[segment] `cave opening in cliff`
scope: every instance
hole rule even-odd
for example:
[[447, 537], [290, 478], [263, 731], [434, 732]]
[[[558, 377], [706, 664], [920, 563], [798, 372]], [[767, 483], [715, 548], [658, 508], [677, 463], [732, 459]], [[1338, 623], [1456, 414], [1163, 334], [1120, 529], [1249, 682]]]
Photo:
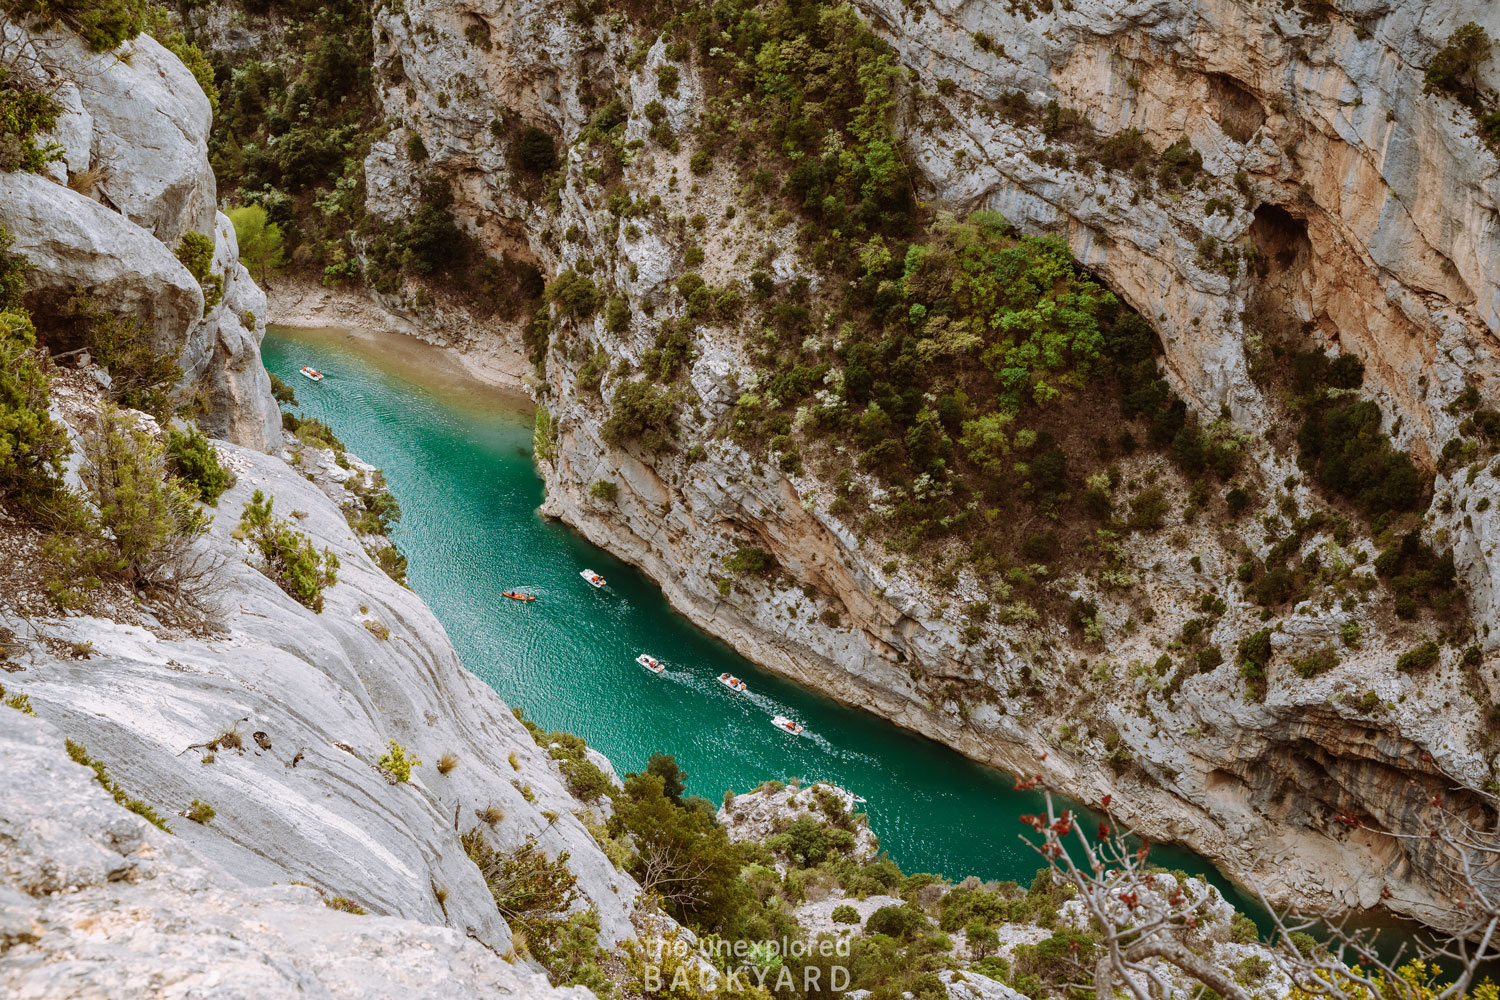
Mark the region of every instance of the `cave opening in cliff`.
[[1270, 341], [1285, 343], [1303, 340], [1312, 316], [1310, 293], [1307, 277], [1312, 251], [1305, 221], [1278, 205], [1265, 204], [1258, 207], [1249, 233], [1254, 249], [1254, 285], [1248, 304], [1247, 325]]
[[1213, 74], [1208, 78], [1209, 96], [1213, 116], [1228, 137], [1239, 143], [1248, 143], [1265, 122], [1268, 114], [1259, 99], [1240, 82], [1224, 74]]

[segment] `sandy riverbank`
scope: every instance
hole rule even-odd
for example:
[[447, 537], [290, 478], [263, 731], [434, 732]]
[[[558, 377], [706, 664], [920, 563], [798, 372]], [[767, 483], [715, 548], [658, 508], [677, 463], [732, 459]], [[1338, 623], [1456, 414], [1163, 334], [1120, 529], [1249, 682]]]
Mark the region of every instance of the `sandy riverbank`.
[[520, 347], [519, 331], [497, 321], [492, 328], [485, 328], [466, 315], [459, 317], [441, 309], [430, 326], [387, 309], [363, 290], [325, 287], [313, 282], [281, 275], [266, 288], [269, 324], [304, 329], [342, 329], [363, 338], [399, 334], [442, 349], [475, 380], [499, 389], [529, 395], [528, 381], [533, 369]]

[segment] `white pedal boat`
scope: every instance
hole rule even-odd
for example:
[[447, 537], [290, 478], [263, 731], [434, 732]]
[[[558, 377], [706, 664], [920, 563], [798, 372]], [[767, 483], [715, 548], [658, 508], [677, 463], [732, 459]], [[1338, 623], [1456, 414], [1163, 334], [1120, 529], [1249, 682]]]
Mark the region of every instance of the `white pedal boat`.
[[778, 728], [794, 735], [802, 735], [805, 731], [803, 726], [785, 716], [777, 715], [772, 719], [772, 724]]
[[748, 692], [748, 688], [745, 682], [738, 678], [726, 672], [719, 675], [717, 679], [720, 683], [732, 691], [743, 694]]
[[323, 373], [308, 366], [304, 366], [300, 369], [300, 373], [307, 378], [315, 382], [321, 382], [325, 377]]
[[658, 674], [664, 672], [664, 666], [655, 658], [648, 654], [642, 653], [636, 657], [636, 662], [652, 672]]
[[592, 586], [596, 588], [602, 588], [607, 584], [604, 578], [590, 569], [585, 569], [580, 572], [580, 576], [588, 582]]

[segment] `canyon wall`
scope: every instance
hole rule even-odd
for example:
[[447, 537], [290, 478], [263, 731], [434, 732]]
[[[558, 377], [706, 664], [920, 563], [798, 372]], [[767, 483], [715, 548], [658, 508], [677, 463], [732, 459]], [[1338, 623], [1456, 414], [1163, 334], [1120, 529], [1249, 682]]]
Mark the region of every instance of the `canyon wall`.
[[[458, 197], [454, 211], [487, 250], [524, 248], [549, 275], [584, 266], [631, 305], [633, 321], [612, 331], [601, 317], [562, 325], [530, 385], [546, 415], [537, 446], [549, 493], [545, 509], [653, 576], [678, 609], [761, 664], [1018, 774], [1035, 774], [1088, 804], [1111, 793], [1146, 834], [1182, 840], [1278, 900], [1388, 907], [1419, 916], [1454, 888], [1431, 855], [1370, 831], [1414, 829], [1436, 788], [1490, 781], [1494, 765], [1481, 717], [1493, 683], [1489, 660], [1471, 679], [1456, 647], [1424, 678], [1395, 671], [1395, 658], [1427, 633], [1371, 604], [1306, 601], [1273, 623], [1276, 655], [1265, 700], [1252, 700], [1233, 663], [1236, 641], [1262, 627], [1260, 608], [1232, 581], [1245, 551], [1263, 558], [1275, 539], [1253, 518], [1218, 527], [1184, 516], [1189, 486], [1157, 456], [1122, 461], [1124, 477], [1164, 483], [1171, 512], [1163, 531], [1123, 542], [1133, 586], [1125, 597], [1080, 574], [1055, 585], [1065, 595], [1098, 602], [1102, 646], [1057, 625], [972, 623], [962, 610], [991, 595], [966, 566], [944, 577], [886, 552], [858, 527], [865, 510], [834, 515], [831, 473], [853, 459], [836, 443], [821, 458], [822, 475], [783, 472], [722, 434], [740, 392], [755, 386], [751, 330], [710, 322], [697, 329], [677, 441], [665, 452], [608, 445], [601, 432], [613, 395], [654, 344], [647, 316], [675, 318], [685, 219], [697, 215], [708, 284], [744, 287], [748, 260], [762, 254], [774, 282], [823, 278], [798, 252], [796, 225], [757, 207], [732, 165], [690, 171], [691, 128], [711, 86], [686, 61], [675, 94], [657, 93], [656, 70], [670, 60], [664, 39], [633, 37], [628, 17], [572, 18], [565, 4], [495, 1], [457, 5], [415, 2], [378, 17], [377, 68], [389, 131], [365, 162], [372, 212], [396, 220], [416, 210], [422, 178], [444, 177]], [[1278, 406], [1248, 374], [1268, 327], [1293, 328], [1330, 352], [1358, 355], [1393, 438], [1429, 464], [1459, 424], [1448, 405], [1469, 384], [1494, 402], [1499, 176], [1467, 113], [1450, 99], [1423, 93], [1423, 70], [1451, 31], [1471, 18], [1500, 34], [1500, 12], [1483, 2], [1280, 4], [1235, 0], [1064, 3], [860, 3], [861, 14], [897, 51], [912, 83], [899, 122], [922, 197], [956, 212], [993, 207], [1025, 231], [1055, 234], [1156, 328], [1168, 377], [1199, 412], [1226, 407], [1246, 437], [1263, 517], [1322, 504], [1296, 466]], [[1080, 112], [1101, 136], [1136, 127], [1156, 150], [1185, 138], [1204, 160], [1200, 182], [1181, 191], [1153, 189], [1090, 164], [1001, 106], [1010, 91]], [[1481, 645], [1500, 643], [1488, 566], [1494, 519], [1464, 517], [1467, 492], [1492, 488], [1440, 479], [1428, 537], [1454, 549]], [[616, 92], [629, 111], [621, 186], [652, 203], [625, 228], [588, 174], [589, 93]], [[565, 167], [551, 203], [531, 199], [502, 133], [488, 128], [503, 112], [560, 136]], [[1223, 598], [1208, 635], [1230, 659], [1165, 691], [1148, 669], [1192, 618], [1205, 591]], [[1354, 567], [1379, 552], [1371, 537], [1313, 531], [1299, 550]], [[1336, 669], [1304, 679], [1287, 662], [1356, 634]], [[745, 545], [771, 553], [777, 574], [734, 576], [724, 562]], [[648, 142], [647, 103], [685, 140], [679, 152]], [[1233, 272], [1204, 258], [1204, 242], [1262, 260]], [[578, 377], [596, 349], [610, 362], [596, 390]], [[434, 316], [425, 335], [462, 346], [471, 339]], [[872, 505], [886, 497], [878, 482], [854, 473]], [[1333, 818], [1352, 808], [1367, 825], [1352, 831]], [[519, 341], [518, 326], [492, 325], [489, 337]], [[590, 491], [599, 480], [618, 485], [614, 501]], [[410, 136], [418, 136], [429, 160], [409, 159]]]
[[[206, 157], [211, 106], [191, 73], [150, 35], [139, 35], [114, 52], [96, 53], [67, 28], [28, 29], [0, 14], [0, 49], [13, 82], [49, 93], [63, 110], [50, 138], [61, 147], [62, 159], [47, 164], [44, 173], [0, 173], [0, 222], [15, 238], [15, 249], [31, 261], [26, 304], [53, 354], [76, 348], [68, 333], [79, 299], [150, 329], [154, 350], [177, 357], [186, 387], [208, 433], [265, 451], [280, 445], [280, 419], [258, 351], [266, 320], [265, 297], [240, 261], [233, 226], [217, 209], [215, 179]], [[209, 295], [175, 253], [186, 233], [199, 233], [213, 242]]]

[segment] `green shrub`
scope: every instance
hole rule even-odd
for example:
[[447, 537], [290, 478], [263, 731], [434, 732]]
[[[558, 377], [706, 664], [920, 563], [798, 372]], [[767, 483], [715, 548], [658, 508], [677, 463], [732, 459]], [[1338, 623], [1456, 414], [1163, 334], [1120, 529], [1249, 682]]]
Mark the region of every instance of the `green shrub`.
[[606, 328], [611, 332], [617, 334], [625, 332], [629, 326], [631, 313], [628, 302], [623, 296], [612, 296], [609, 300], [606, 308], [605, 317]]
[[619, 485], [613, 482], [604, 480], [596, 480], [590, 487], [590, 495], [595, 498], [608, 503], [613, 503], [617, 501], [619, 492]]
[[563, 851], [554, 859], [549, 859], [532, 836], [509, 851], [496, 851], [480, 831], [476, 829], [460, 836], [468, 858], [475, 863], [489, 888], [497, 910], [514, 931], [521, 931], [530, 949], [539, 954], [547, 954], [556, 946], [559, 933], [563, 930], [564, 916], [578, 897], [576, 879], [567, 866], [569, 852]]
[[195, 798], [186, 812], [186, 818], [194, 822], [207, 825], [216, 815], [216, 810], [209, 804]]
[[846, 904], [840, 904], [833, 909], [831, 916], [832, 921], [837, 924], [857, 925], [861, 922], [858, 912], [853, 906]]
[[865, 922], [864, 933], [868, 936], [882, 934], [899, 939], [910, 939], [929, 927], [928, 919], [917, 906], [909, 904], [883, 906], [873, 912]]
[[536, 175], [556, 169], [558, 162], [555, 141], [551, 135], [542, 129], [532, 126], [523, 130], [516, 144], [516, 158], [523, 167]]
[[1491, 54], [1491, 42], [1484, 28], [1475, 22], [1468, 22], [1455, 30], [1427, 68], [1424, 75], [1424, 93], [1444, 93], [1473, 109], [1479, 106], [1483, 93], [1480, 75]]
[[680, 75], [678, 68], [670, 63], [657, 66], [657, 89], [660, 94], [667, 97], [676, 96], [678, 92]]
[[[240, 260], [260, 283], [265, 284], [269, 275], [284, 264], [284, 242], [280, 224], [269, 221], [267, 210], [259, 204], [228, 209], [226, 213], [235, 230]], [[295, 403], [294, 399], [285, 401]]]
[[63, 460], [69, 449], [66, 431], [49, 417], [50, 381], [43, 352], [37, 349], [34, 329], [25, 313], [0, 310], [0, 498], [21, 497], [23, 507], [31, 508], [39, 500], [55, 491], [60, 483]]
[[706, 174], [712, 169], [713, 163], [712, 155], [709, 150], [701, 148], [692, 153], [689, 159], [689, 166], [692, 173], [699, 175]]
[[1266, 671], [1273, 654], [1271, 642], [1272, 629], [1264, 628], [1241, 639], [1238, 644], [1241, 675], [1246, 681], [1252, 695], [1255, 699], [1260, 700], [1264, 698], [1267, 686]]
[[52, 130], [62, 109], [48, 93], [28, 87], [11, 84], [4, 69], [0, 67], [0, 171], [41, 171], [47, 163], [61, 159], [62, 149], [55, 143], [37, 146], [37, 136]]
[[535, 414], [532, 441], [534, 454], [538, 460], [551, 461], [555, 456], [557, 430], [550, 413], [545, 406], [538, 406]]
[[1123, 172], [1129, 172], [1139, 163], [1143, 163], [1153, 155], [1153, 151], [1140, 130], [1131, 128], [1115, 134], [1102, 142], [1097, 159], [1107, 169]]
[[195, 504], [196, 494], [169, 473], [161, 442], [109, 405], [99, 413], [97, 426], [84, 437], [82, 444], [83, 461], [79, 471], [87, 496], [97, 514], [102, 543], [110, 552], [97, 565], [133, 584], [170, 584], [188, 569], [188, 546], [207, 529], [209, 520]]
[[773, 572], [779, 567], [775, 557], [765, 550], [754, 546], [738, 547], [735, 552], [725, 559], [725, 565], [728, 570], [736, 575], [751, 574], [764, 576]]
[[321, 612], [324, 604], [323, 591], [336, 583], [339, 560], [333, 552], [326, 548], [319, 554], [308, 537], [289, 523], [272, 515], [274, 500], [268, 499], [258, 489], [245, 506], [239, 524], [239, 531], [248, 538], [262, 556], [261, 571], [291, 597], [316, 612]]
[[166, 452], [172, 472], [199, 501], [211, 505], [216, 505], [219, 497], [233, 484], [233, 476], [220, 463], [217, 451], [207, 437], [197, 427], [191, 426], [185, 431], [173, 428], [168, 434]]
[[377, 565], [390, 578], [402, 586], [408, 586], [407, 579], [408, 559], [393, 545], [387, 545], [374, 550], [372, 555]]
[[618, 387], [611, 401], [611, 414], [603, 426], [602, 433], [606, 442], [617, 448], [631, 441], [638, 441], [650, 451], [660, 451], [668, 447], [676, 431], [676, 403], [670, 394], [645, 381], [629, 381]]
[[421, 275], [445, 274], [460, 265], [472, 251], [472, 239], [456, 222], [451, 211], [454, 196], [445, 184], [432, 183], [424, 186], [421, 203], [411, 218], [403, 227], [394, 242], [400, 248], [402, 265]]
[[92, 769], [99, 784], [112, 795], [115, 801], [130, 811], [141, 816], [165, 832], [171, 832], [164, 819], [149, 805], [138, 799], [131, 798], [109, 774], [103, 762], [88, 755], [87, 749], [82, 745], [70, 739], [65, 741], [65, 748], [69, 756], [74, 762]]
[[424, 141], [420, 133], [412, 132], [408, 137], [406, 145], [408, 157], [413, 163], [423, 163], [430, 157]]
[[388, 740], [388, 751], [377, 760], [377, 767], [397, 783], [404, 783], [410, 780], [413, 767], [421, 765], [422, 761], [413, 755], [409, 755], [408, 748], [392, 740]]
[[343, 456], [346, 451], [344, 444], [326, 423], [317, 418], [298, 418], [291, 414], [283, 414], [283, 425], [287, 426], [287, 417], [291, 417], [291, 430], [303, 444], [316, 448], [332, 450], [336, 456]]
[[1166, 183], [1186, 186], [1192, 183], [1195, 177], [1202, 169], [1202, 156], [1191, 145], [1187, 137], [1182, 137], [1162, 152], [1158, 174], [1159, 179]]
[[603, 378], [609, 367], [609, 356], [602, 350], [596, 350], [586, 363], [580, 369], [578, 375], [578, 385], [582, 388], [595, 393], [599, 393]]
[[33, 267], [29, 259], [13, 250], [15, 239], [8, 229], [0, 224], [0, 312], [14, 312], [24, 317], [23, 298], [27, 290], [27, 274]]
[[150, 0], [4, 0], [5, 7], [23, 20], [43, 24], [62, 23], [76, 31], [95, 52], [111, 51], [125, 41], [135, 38], [145, 30]]
[[180, 347], [170, 352], [162, 351], [153, 341], [152, 331], [133, 316], [124, 316], [103, 310], [89, 297], [81, 293], [71, 297], [63, 307], [63, 314], [81, 335], [95, 362], [108, 371], [111, 377], [110, 397], [124, 406], [145, 411], [163, 419], [170, 408], [173, 391], [182, 374], [176, 362]]
[[399, 503], [387, 487], [383, 472], [377, 470], [368, 477], [362, 472], [347, 481], [344, 486], [359, 500], [359, 509], [350, 508], [345, 511], [347, 521], [358, 533], [370, 535], [389, 535], [395, 523], [400, 520], [402, 513]]
[[851, 832], [818, 821], [809, 816], [801, 816], [790, 824], [787, 829], [766, 839], [766, 846], [773, 851], [789, 859], [795, 868], [808, 868], [820, 866], [831, 859], [847, 855], [855, 847], [855, 839]]
[[1338, 665], [1339, 660], [1337, 655], [1331, 647], [1325, 646], [1302, 658], [1293, 659], [1292, 666], [1299, 675], [1305, 678], [1310, 678], [1333, 668]]
[[560, 314], [585, 321], [596, 312], [602, 302], [602, 295], [592, 279], [571, 269], [562, 271], [546, 288], [545, 298], [556, 305]]
[[1429, 640], [1399, 656], [1396, 665], [1397, 671], [1410, 673], [1426, 671], [1436, 665], [1440, 658], [1440, 648], [1435, 641]]
[[273, 373], [268, 372], [272, 393], [277, 402], [292, 406], [298, 405], [293, 388]]
[[1311, 468], [1319, 481], [1332, 492], [1353, 502], [1370, 518], [1391, 512], [1419, 510], [1427, 487], [1426, 479], [1406, 453], [1396, 450], [1381, 429], [1381, 414], [1377, 404], [1366, 399], [1320, 406], [1309, 412], [1297, 436], [1303, 465]]

